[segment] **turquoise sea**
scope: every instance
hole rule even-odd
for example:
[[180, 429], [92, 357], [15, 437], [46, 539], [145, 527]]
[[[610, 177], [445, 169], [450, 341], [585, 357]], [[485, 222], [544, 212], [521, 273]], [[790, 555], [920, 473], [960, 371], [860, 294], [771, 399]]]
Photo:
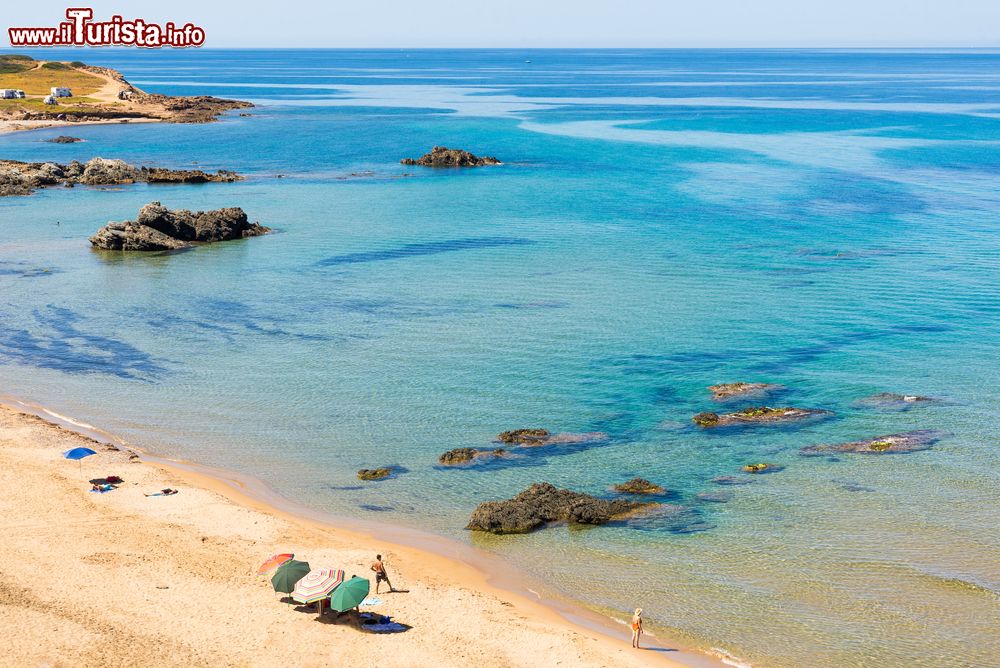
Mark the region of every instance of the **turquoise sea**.
[[[489, 550], [586, 605], [619, 618], [641, 605], [655, 633], [756, 666], [988, 666], [1000, 658], [1000, 51], [360, 51], [40, 51], [32, 55], [112, 66], [148, 92], [233, 96], [259, 105], [248, 118], [232, 114], [215, 124], [74, 127], [0, 136], [0, 158], [62, 162], [99, 156], [161, 166], [235, 169], [249, 177], [240, 184], [53, 189], [0, 201], [0, 390], [105, 429], [153, 452], [253, 474], [291, 499], [330, 513], [423, 529]], [[537, 480], [596, 494], [637, 474], [669, 487], [673, 512], [585, 531], [558, 526], [526, 536], [486, 537], [462, 529], [478, 501], [509, 497]], [[237, 205], [279, 233], [170, 255], [112, 255], [91, 251], [86, 238], [107, 221], [130, 219], [150, 200], [193, 210]], [[788, 389], [770, 403], [832, 410], [828, 419], [792, 426], [702, 431], [689, 418], [715, 406], [705, 386], [739, 380], [779, 383]], [[522, 427], [607, 434], [607, 440], [519, 450], [516, 457], [454, 470], [437, 466], [438, 454], [455, 447], [488, 448], [499, 431]], [[926, 428], [947, 432], [931, 449], [907, 455], [802, 458], [798, 448]], [[400, 166], [439, 143], [501, 158], [504, 166], [461, 171]], [[730, 488], [710, 482], [760, 460], [785, 469]], [[940, 400], [891, 409], [857, 402], [878, 391], [926, 395]], [[357, 469], [392, 464], [406, 471], [383, 483], [358, 484]], [[87, 141], [66, 146], [39, 141], [67, 132]]]

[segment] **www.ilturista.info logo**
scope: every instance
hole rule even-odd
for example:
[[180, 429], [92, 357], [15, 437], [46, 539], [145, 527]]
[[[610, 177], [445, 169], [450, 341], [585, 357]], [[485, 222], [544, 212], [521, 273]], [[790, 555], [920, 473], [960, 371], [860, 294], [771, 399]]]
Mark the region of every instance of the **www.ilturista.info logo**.
[[173, 47], [198, 47], [205, 43], [205, 30], [188, 22], [181, 27], [170, 21], [162, 25], [139, 19], [125, 20], [119, 15], [112, 16], [110, 20], [102, 22], [92, 22], [93, 10], [89, 8], [68, 8], [65, 13], [67, 20], [56, 27], [7, 28], [11, 47], [82, 46], [132, 46], [148, 48]]

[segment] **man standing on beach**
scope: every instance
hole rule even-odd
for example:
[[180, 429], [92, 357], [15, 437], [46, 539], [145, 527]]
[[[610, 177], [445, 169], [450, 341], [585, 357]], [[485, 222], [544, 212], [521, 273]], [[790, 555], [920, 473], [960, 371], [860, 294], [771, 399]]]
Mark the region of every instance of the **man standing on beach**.
[[376, 580], [376, 594], [378, 594], [380, 585], [383, 580], [389, 587], [389, 592], [393, 592], [394, 590], [388, 578], [384, 563], [382, 561], [382, 555], [378, 554], [375, 561], [371, 565], [371, 570], [375, 572]]

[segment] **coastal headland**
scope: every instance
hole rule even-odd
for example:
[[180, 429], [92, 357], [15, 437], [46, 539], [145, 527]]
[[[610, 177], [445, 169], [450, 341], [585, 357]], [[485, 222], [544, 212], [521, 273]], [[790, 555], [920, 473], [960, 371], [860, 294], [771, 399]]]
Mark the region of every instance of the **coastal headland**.
[[[0, 99], [0, 133], [82, 123], [155, 122], [198, 123], [209, 122], [225, 111], [252, 107], [252, 103], [205, 96], [171, 96], [147, 93], [128, 82], [121, 73], [110, 68], [89, 65], [78, 61], [68, 62], [38, 60], [26, 55], [0, 55], [0, 89], [23, 92], [24, 96]], [[52, 88], [68, 88], [72, 96], [50, 98]]]

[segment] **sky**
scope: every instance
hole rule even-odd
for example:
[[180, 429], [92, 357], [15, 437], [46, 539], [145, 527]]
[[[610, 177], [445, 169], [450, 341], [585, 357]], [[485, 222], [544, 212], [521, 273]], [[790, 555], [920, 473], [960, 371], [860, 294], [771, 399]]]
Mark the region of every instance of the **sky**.
[[54, 26], [63, 19], [66, 6], [93, 6], [96, 19], [107, 19], [113, 14], [156, 22], [195, 23], [207, 31], [206, 47], [312, 47], [341, 48], [382, 47], [650, 47], [1000, 47], [1000, 0], [495, 0], [486, 2], [473, 0], [307, 0], [235, 1], [179, 0], [122, 0], [116, 3], [75, 0], [69, 4], [41, 0], [33, 2], [6, 2], [0, 17], [4, 27], [2, 45], [7, 46], [6, 27]]

